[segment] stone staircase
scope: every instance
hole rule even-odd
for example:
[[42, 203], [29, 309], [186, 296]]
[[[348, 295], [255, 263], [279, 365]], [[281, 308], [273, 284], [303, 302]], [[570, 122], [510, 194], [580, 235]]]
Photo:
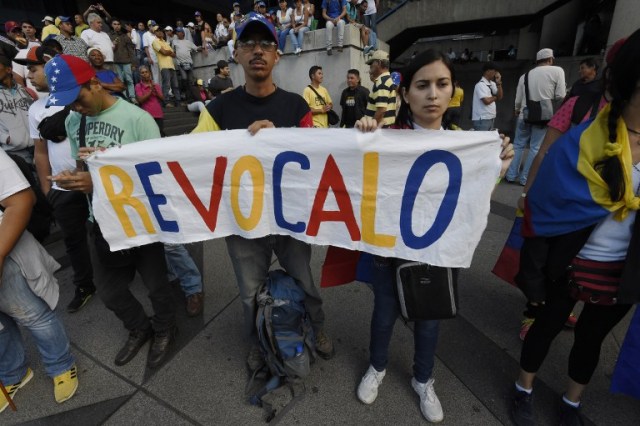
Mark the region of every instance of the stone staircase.
[[176, 106], [176, 107], [164, 109], [164, 131], [167, 136], [175, 136], [190, 133], [196, 126], [198, 119], [198, 114], [187, 111], [185, 106]]

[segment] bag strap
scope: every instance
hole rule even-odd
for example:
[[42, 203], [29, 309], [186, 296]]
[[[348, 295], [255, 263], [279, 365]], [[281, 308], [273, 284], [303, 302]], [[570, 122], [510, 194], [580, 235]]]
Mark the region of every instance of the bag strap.
[[526, 73], [525, 74], [524, 80], [525, 92], [525, 100], [526, 102], [530, 100], [530, 96], [528, 80], [528, 76], [529, 72], [528, 72]]
[[312, 85], [308, 85], [308, 86], [320, 99], [323, 105], [327, 105], [327, 104], [323, 97], [314, 89]]

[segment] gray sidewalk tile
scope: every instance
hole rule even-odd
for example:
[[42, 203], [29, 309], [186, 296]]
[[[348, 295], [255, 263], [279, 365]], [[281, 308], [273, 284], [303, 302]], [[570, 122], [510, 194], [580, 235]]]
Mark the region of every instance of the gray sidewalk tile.
[[130, 425], [143, 426], [153, 426], [162, 424], [175, 426], [190, 425], [195, 424], [174, 412], [171, 408], [141, 392], [138, 392], [127, 402], [118, 409], [103, 425], [108, 426]]

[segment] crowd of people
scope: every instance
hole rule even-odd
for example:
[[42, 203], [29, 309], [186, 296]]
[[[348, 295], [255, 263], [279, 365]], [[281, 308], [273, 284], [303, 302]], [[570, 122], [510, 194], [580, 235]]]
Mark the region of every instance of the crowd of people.
[[[369, 132], [381, 128], [421, 130], [457, 130], [463, 91], [457, 86], [454, 66], [448, 54], [430, 50], [415, 55], [407, 67], [394, 77], [387, 53], [376, 49], [367, 59], [372, 90], [363, 89], [358, 69], [347, 71], [347, 87], [340, 96], [341, 118], [333, 110], [333, 100], [323, 84], [322, 66], [309, 68], [310, 83], [300, 95], [275, 86], [272, 74], [289, 35], [297, 55], [302, 44], [299, 37], [313, 15], [308, 1], [296, 0], [294, 9], [282, 0], [274, 18], [264, 13], [261, 0], [244, 18], [235, 3], [231, 21], [219, 13], [215, 30], [196, 11], [194, 23], [161, 29], [154, 20], [134, 25], [110, 16], [102, 4], [94, 5], [75, 17], [75, 31], [69, 17], [45, 17], [42, 39], [38, 41], [33, 23], [6, 22], [6, 37], [0, 36], [0, 92], [7, 107], [0, 113], [0, 235], [0, 380], [11, 398], [32, 378], [17, 325], [31, 331], [47, 373], [53, 379], [56, 402], [70, 400], [78, 386], [78, 374], [64, 326], [56, 314], [58, 288], [53, 273], [59, 266], [27, 230], [39, 190], [50, 204], [69, 255], [76, 291], [66, 310], [79, 312], [96, 293], [129, 333], [127, 339], [114, 355], [114, 364], [124, 366], [151, 340], [146, 365], [155, 369], [167, 359], [176, 339], [176, 305], [169, 282], [178, 280], [187, 300], [187, 315], [200, 316], [205, 301], [200, 273], [184, 245], [154, 243], [111, 253], [98, 223], [91, 218], [92, 179], [84, 161], [97, 150], [162, 137], [163, 106], [183, 100], [178, 78], [193, 78], [190, 53], [228, 47], [231, 60], [217, 62], [218, 74], [207, 83], [198, 79], [185, 90], [192, 97], [188, 108], [200, 114], [194, 133], [246, 128], [252, 136], [264, 128], [342, 126]], [[581, 424], [580, 397], [596, 368], [603, 339], [640, 298], [636, 265], [625, 260], [638, 250], [636, 212], [640, 207], [640, 131], [640, 34], [639, 30], [613, 47], [600, 83], [596, 85], [597, 62], [583, 60], [580, 78], [564, 104], [545, 117], [546, 104], [565, 98], [564, 72], [553, 64], [553, 51], [544, 48], [537, 53], [536, 66], [519, 79], [515, 111], [519, 121], [513, 146], [503, 135], [500, 177], [525, 185], [519, 202], [531, 224], [525, 235], [518, 283], [528, 299], [526, 329], [511, 413], [514, 424], [535, 425], [532, 395], [534, 379], [555, 336], [570, 319], [576, 300], [586, 301], [581, 316], [573, 319], [576, 338], [569, 361], [569, 381], [559, 415], [561, 424]], [[253, 372], [263, 359], [256, 338], [256, 295], [270, 268], [272, 254], [305, 292], [305, 304], [315, 335], [315, 351], [326, 360], [336, 352], [326, 329], [322, 298], [313, 280], [310, 264], [312, 246], [286, 235], [271, 235], [251, 240], [233, 235], [225, 238], [243, 305], [244, 331], [250, 343], [246, 364]], [[375, 256], [373, 278], [374, 303], [370, 333], [370, 364], [357, 388], [358, 399], [372, 405], [387, 372], [389, 344], [399, 312], [394, 286], [399, 259]], [[435, 390], [433, 369], [439, 326], [437, 319], [416, 321], [412, 387], [419, 397], [422, 415], [430, 422], [440, 422], [445, 414]], [[502, 79], [495, 63], [486, 63], [473, 95], [473, 129], [492, 130], [496, 104], [502, 97]], [[370, 43], [376, 27], [365, 0], [347, 2], [362, 12], [354, 19], [345, 0], [324, 0], [322, 17], [338, 29], [337, 51], [343, 49], [342, 29], [347, 21], [359, 23], [363, 45]], [[615, 283], [620, 291], [605, 303], [584, 296], [571, 271], [586, 265], [591, 274]], [[128, 288], [137, 271], [147, 289], [153, 313], [150, 317]], [[246, 84], [235, 88], [230, 78], [229, 61], [242, 68]], [[533, 147], [521, 171], [521, 151], [528, 142]], [[8, 398], [0, 395], [0, 412], [10, 404]], [[110, 22], [113, 32], [102, 32], [102, 21]], [[327, 55], [333, 55], [332, 39], [327, 37]], [[38, 183], [29, 183], [32, 169]]]

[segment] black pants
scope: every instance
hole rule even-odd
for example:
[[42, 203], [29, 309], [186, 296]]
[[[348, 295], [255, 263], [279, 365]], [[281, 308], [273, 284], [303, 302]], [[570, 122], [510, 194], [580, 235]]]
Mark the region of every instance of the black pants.
[[161, 136], [162, 137], [166, 137], [166, 135], [164, 131], [164, 119], [162, 118], [154, 118], [155, 121], [158, 126]]
[[[633, 305], [623, 305], [601, 306], [586, 303], [580, 315], [574, 331], [574, 343], [569, 356], [569, 377], [576, 382], [583, 385], [588, 384], [599, 361], [601, 346], [604, 339], [611, 330], [627, 313]], [[521, 368], [527, 372], [533, 373], [537, 372], [545, 358], [552, 342], [561, 330], [576, 301], [570, 297], [566, 280], [546, 284], [546, 302], [541, 308], [537, 315], [534, 323], [526, 336], [522, 349], [520, 363]]]
[[[146, 329], [151, 325], [156, 332], [166, 330], [172, 326], [175, 322], [176, 305], [171, 292], [167, 277], [167, 270], [163, 245], [159, 243], [154, 243], [130, 249], [131, 262], [127, 265], [116, 267], [105, 264], [104, 259], [101, 261], [93, 241], [90, 245], [95, 275], [95, 281], [99, 296], [109, 310], [114, 312], [128, 330], [135, 330]], [[129, 285], [134, 278], [136, 271], [140, 274], [142, 280], [148, 291], [148, 296], [151, 302], [154, 314], [150, 321], [141, 304], [130, 291]]]
[[62, 232], [66, 249], [74, 274], [73, 282], [76, 287], [91, 291], [95, 289], [93, 281], [93, 269], [89, 252], [87, 226], [89, 211], [87, 196], [79, 191], [66, 191], [51, 189], [47, 197], [53, 209], [53, 215]]

